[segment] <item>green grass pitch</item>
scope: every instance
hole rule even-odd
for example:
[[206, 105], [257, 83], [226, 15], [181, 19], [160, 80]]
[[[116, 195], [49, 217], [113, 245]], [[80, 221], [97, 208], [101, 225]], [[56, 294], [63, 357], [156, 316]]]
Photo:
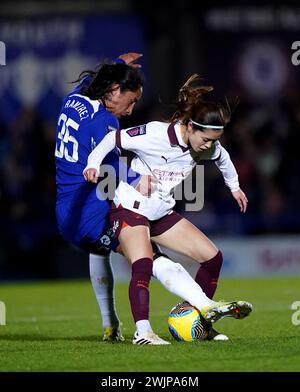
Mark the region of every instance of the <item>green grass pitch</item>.
[[293, 325], [291, 305], [295, 301], [300, 301], [300, 278], [296, 277], [262, 279], [222, 279], [215, 298], [228, 300], [244, 299], [253, 303], [254, 309], [250, 317], [243, 320], [225, 319], [218, 322], [215, 328], [230, 336], [230, 342], [204, 342], [180, 343], [173, 340], [167, 329], [167, 315], [172, 306], [178, 302], [178, 298], [169, 293], [155, 281], [151, 282], [151, 322], [155, 331], [163, 338], [172, 341], [171, 346], [135, 346], [131, 344], [134, 326], [130, 310], [127, 292], [127, 284], [118, 284], [116, 288], [117, 305], [120, 317], [123, 323], [123, 332], [126, 338], [124, 343], [102, 343], [102, 329], [97, 306], [89, 281], [54, 282], [26, 284], [3, 284], [0, 288], [0, 300], [6, 304], [6, 325], [0, 326], [0, 371], [66, 371], [121, 372], [158, 372], [257, 371], [257, 372], [280, 371], [300, 371], [300, 326]]

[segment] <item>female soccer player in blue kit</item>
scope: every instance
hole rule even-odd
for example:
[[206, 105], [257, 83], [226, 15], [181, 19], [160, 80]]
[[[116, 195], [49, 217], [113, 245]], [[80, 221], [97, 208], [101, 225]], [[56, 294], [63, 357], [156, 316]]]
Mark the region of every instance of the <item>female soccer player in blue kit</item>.
[[[97, 186], [86, 182], [82, 176], [82, 172], [87, 163], [88, 155], [107, 133], [119, 127], [118, 118], [132, 113], [135, 105], [142, 96], [143, 81], [138, 69], [138, 65], [132, 63], [142, 55], [135, 53], [128, 53], [123, 55], [114, 63], [105, 63], [95, 72], [86, 72], [81, 75], [80, 82], [72, 92], [65, 97], [59, 117], [57, 126], [55, 155], [57, 192], [56, 213], [59, 230], [65, 240], [89, 252], [90, 275], [94, 291], [100, 308], [104, 330], [104, 340], [122, 340], [114, 300], [114, 286], [113, 275], [109, 259], [112, 237], [109, 228], [108, 214], [110, 206], [109, 200], [97, 197]], [[135, 172], [130, 176], [126, 166], [129, 184], [137, 178], [139, 190], [148, 192], [148, 177], [135, 176]], [[114, 167], [117, 177], [121, 163], [116, 149], [106, 157], [105, 163]]]

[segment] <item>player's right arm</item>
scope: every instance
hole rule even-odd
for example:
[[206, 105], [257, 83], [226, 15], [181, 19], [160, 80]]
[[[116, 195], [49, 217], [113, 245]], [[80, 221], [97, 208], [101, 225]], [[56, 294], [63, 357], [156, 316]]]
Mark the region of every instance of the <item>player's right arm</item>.
[[[83, 175], [86, 181], [97, 183], [100, 172], [100, 166], [104, 159], [106, 155], [113, 150], [116, 146], [131, 151], [135, 150], [138, 144], [143, 143], [143, 137], [133, 142], [129, 132], [133, 129], [125, 129], [120, 131], [112, 131], [108, 133], [94, 149], [89, 156], [87, 165], [83, 171]], [[149, 197], [156, 187], [157, 180], [152, 176], [148, 175], [142, 175], [134, 189], [138, 190], [142, 195]], [[136, 130], [144, 129], [144, 126], [140, 127], [132, 128], [135, 130], [135, 134], [138, 134]], [[122, 147], [120, 142], [122, 138]], [[141, 135], [144, 135], [141, 130]]]
[[142, 125], [137, 127], [109, 132], [99, 143], [89, 155], [87, 165], [82, 173], [87, 181], [97, 182], [97, 178], [99, 175], [100, 170], [100, 166], [102, 162], [106, 155], [116, 147], [120, 148], [137, 153], [141, 150], [145, 149], [145, 145], [147, 145], [146, 125]]
[[86, 180], [95, 183], [97, 183], [100, 171], [100, 166], [103, 160], [109, 152], [111, 152], [116, 146], [116, 131], [112, 131], [108, 133], [89, 155], [87, 165], [83, 171], [83, 175]]

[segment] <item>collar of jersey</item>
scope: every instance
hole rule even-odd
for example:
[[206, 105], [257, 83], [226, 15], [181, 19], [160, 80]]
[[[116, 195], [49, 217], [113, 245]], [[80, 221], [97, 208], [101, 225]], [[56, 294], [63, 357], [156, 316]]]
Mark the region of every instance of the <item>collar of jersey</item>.
[[[190, 148], [186, 145], [185, 145], [182, 139], [180, 133], [180, 129], [178, 134], [178, 131], [177, 133], [175, 127], [178, 122], [171, 122], [167, 130], [171, 146], [174, 147], [178, 146], [183, 150], [181, 151], [185, 152]], [[179, 139], [180, 137], [180, 141]]]

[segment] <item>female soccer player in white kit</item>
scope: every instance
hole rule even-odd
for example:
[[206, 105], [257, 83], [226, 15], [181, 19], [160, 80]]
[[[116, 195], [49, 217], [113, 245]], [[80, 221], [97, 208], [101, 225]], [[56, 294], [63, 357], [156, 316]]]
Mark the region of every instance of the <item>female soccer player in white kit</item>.
[[[228, 153], [219, 141], [230, 118], [230, 112], [221, 105], [203, 100], [203, 95], [212, 90], [212, 87], [194, 86], [193, 82], [198, 81], [198, 75], [193, 75], [180, 89], [177, 104], [177, 108], [170, 122], [150, 122], [141, 126], [109, 133], [88, 157], [88, 164], [83, 173], [87, 181], [96, 182], [99, 175], [99, 167], [105, 156], [116, 146], [136, 153], [131, 165], [134, 171], [156, 177], [158, 184], [156, 191], [149, 197], [143, 196], [127, 183], [121, 182], [116, 191], [110, 215], [111, 225], [126, 257], [132, 264], [132, 276], [129, 288], [129, 296], [133, 315], [137, 329], [133, 340], [133, 344], [165, 344], [153, 332], [149, 322], [149, 293], [148, 288], [152, 273], [171, 291], [183, 298], [199, 309], [206, 320], [214, 322], [223, 317], [243, 318], [251, 312], [252, 305], [244, 301], [237, 301], [226, 303], [215, 302], [211, 300], [216, 289], [222, 262], [222, 254], [212, 242], [196, 227], [173, 210], [175, 203], [173, 196], [174, 188], [188, 176], [199, 160], [204, 159], [214, 160], [233, 196], [238, 203], [242, 212], [247, 210], [247, 198], [239, 186], [238, 175]], [[182, 275], [176, 283], [173, 272], [169, 271], [167, 263], [164, 269], [162, 261], [153, 264], [153, 254], [150, 238], [154, 242], [190, 257], [200, 264], [195, 280], [197, 291], [186, 276], [186, 286]]]

